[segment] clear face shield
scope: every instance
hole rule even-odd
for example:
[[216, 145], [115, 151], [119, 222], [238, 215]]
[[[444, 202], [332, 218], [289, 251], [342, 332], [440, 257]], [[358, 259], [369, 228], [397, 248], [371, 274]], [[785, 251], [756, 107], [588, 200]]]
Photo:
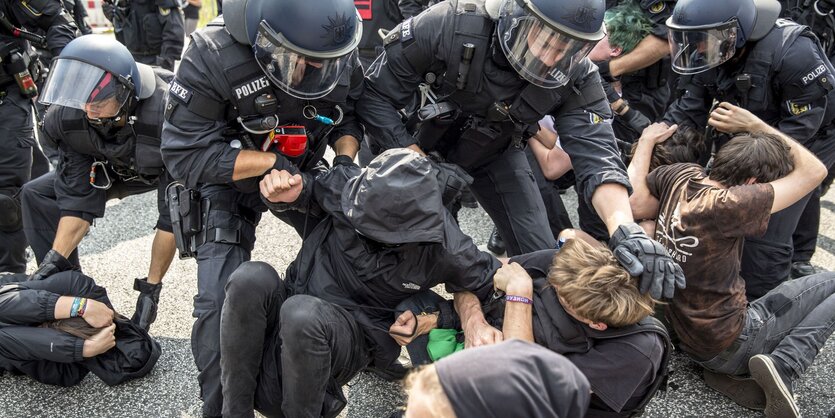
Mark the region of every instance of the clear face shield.
[[[336, 87], [341, 75], [352, 59], [356, 52], [355, 47], [341, 55], [329, 57], [315, 57], [312, 53], [304, 54], [289, 46], [284, 37], [271, 29], [267, 23], [262, 21], [259, 27], [253, 47], [256, 59], [262, 69], [274, 84], [282, 90], [295, 97], [307, 100], [318, 99], [328, 94]], [[344, 34], [344, 36], [354, 36], [354, 32]], [[361, 27], [360, 22], [356, 22], [355, 28]]]
[[682, 28], [672, 24], [668, 21], [668, 41], [671, 49], [672, 67], [675, 72], [683, 75], [696, 74], [718, 66], [732, 58], [736, 51], [738, 25], [736, 19], [717, 26], [710, 27]]
[[99, 120], [118, 116], [130, 97], [135, 94], [133, 87], [128, 85], [129, 81], [121, 79], [117, 76], [98, 67], [79, 61], [68, 59], [56, 59], [39, 100], [45, 104], [64, 106], [79, 109], [85, 112], [89, 120]]
[[533, 15], [514, 0], [504, 0], [498, 24], [499, 42], [506, 57], [516, 71], [524, 78], [533, 84], [545, 88], [556, 88], [567, 84], [574, 67], [588, 55], [597, 42], [574, 37], [548, 26], [541, 20]]

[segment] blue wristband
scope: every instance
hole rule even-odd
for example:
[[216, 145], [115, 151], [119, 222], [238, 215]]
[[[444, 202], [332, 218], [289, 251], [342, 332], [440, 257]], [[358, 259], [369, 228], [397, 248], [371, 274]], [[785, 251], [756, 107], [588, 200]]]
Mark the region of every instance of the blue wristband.
[[78, 317], [78, 311], [80, 307], [81, 303], [81, 298], [76, 296], [73, 300], [71, 307], [70, 313], [70, 317], [73, 318]]
[[525, 304], [532, 305], [532, 300], [526, 297], [513, 295], [505, 295], [505, 300], [508, 302], [516, 302]]

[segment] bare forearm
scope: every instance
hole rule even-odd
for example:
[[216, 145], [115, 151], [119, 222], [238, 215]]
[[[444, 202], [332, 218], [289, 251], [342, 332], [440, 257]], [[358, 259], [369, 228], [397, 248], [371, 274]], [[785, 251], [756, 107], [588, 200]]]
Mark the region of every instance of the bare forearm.
[[470, 292], [458, 292], [454, 294], [454, 305], [461, 321], [462, 327], [466, 331], [469, 324], [475, 322], [486, 323], [481, 306], [480, 302], [476, 295]]
[[89, 230], [90, 223], [81, 218], [70, 216], [64, 216], [60, 219], [53, 245], [53, 249], [66, 258], [76, 249], [80, 242]]
[[650, 212], [644, 209], [648, 207], [648, 199], [652, 198], [646, 180], [649, 173], [652, 153], [655, 145], [651, 141], [639, 139], [637, 147], [627, 170], [629, 180], [633, 188], [633, 193], [629, 198], [630, 206], [634, 216], [640, 218], [644, 218], [651, 215], [643, 212]]
[[655, 63], [670, 53], [669, 47], [667, 42], [653, 35], [645, 37], [630, 53], [611, 60], [609, 64], [610, 74], [616, 77], [645, 68]]
[[[532, 323], [532, 305], [518, 302], [507, 302], [505, 306], [503, 325], [502, 332], [505, 339], [517, 338], [526, 341], [534, 342]], [[527, 283], [519, 285], [512, 283], [508, 286], [507, 294], [532, 299], [532, 289], [531, 282], [527, 280]]]
[[148, 283], [155, 284], [160, 283], [168, 270], [176, 252], [176, 245], [174, 236], [172, 233], [160, 230], [157, 230], [153, 242], [151, 252], [151, 260], [148, 275]]
[[248, 178], [261, 176], [271, 168], [273, 167], [276, 161], [277, 155], [273, 153], [250, 150], [242, 150], [236, 158], [233, 173], [233, 180], [236, 181]]
[[346, 135], [338, 139], [334, 144], [334, 150], [336, 155], [345, 155], [353, 159], [355, 158], [358, 152], [360, 147], [359, 142], [355, 137]]
[[634, 221], [633, 215], [630, 206], [627, 189], [623, 185], [614, 183], [607, 183], [599, 185], [596, 189], [592, 197], [592, 205], [597, 213], [606, 225], [610, 236], [622, 224]]

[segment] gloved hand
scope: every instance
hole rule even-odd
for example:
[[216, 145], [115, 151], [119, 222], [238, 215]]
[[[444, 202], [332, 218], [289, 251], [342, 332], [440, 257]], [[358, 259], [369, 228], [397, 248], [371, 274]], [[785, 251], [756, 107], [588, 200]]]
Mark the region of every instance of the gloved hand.
[[615, 116], [622, 118], [628, 125], [632, 129], [639, 133], [643, 131], [647, 127], [651, 124], [651, 121], [644, 115], [639, 111], [631, 107], [623, 115]]
[[604, 60], [606, 61], [595, 62], [599, 70], [599, 73], [603, 80], [610, 82], [614, 82], [619, 81], [619, 77], [615, 77], [611, 74], [610, 69], [610, 60]]
[[473, 182], [473, 178], [459, 166], [455, 164], [442, 162], [433, 161], [438, 169], [437, 178], [442, 190], [442, 199], [444, 207], [449, 207], [454, 203], [461, 199], [462, 194], [466, 192], [469, 186]]
[[617, 92], [610, 82], [603, 79], [601, 83], [605, 92], [607, 99], [610, 104], [614, 103], [620, 99], [621, 99], [621, 95]]
[[115, 14], [116, 9], [115, 5], [109, 2], [105, 1], [106, 2], [102, 2], [102, 11], [106, 19], [112, 22]]
[[41, 280], [59, 272], [77, 269], [72, 263], [59, 253], [52, 248], [45, 256], [37, 270], [29, 276], [28, 280]]
[[136, 308], [131, 320], [140, 327], [147, 331], [156, 318], [160, 293], [162, 288], [162, 283], [152, 284], [147, 282], [147, 278], [136, 278], [134, 284], [134, 289], [140, 292], [136, 305]]
[[685, 278], [681, 267], [671, 259], [666, 250], [661, 244], [653, 240], [634, 222], [621, 224], [609, 240], [609, 246], [619, 263], [634, 277], [639, 277], [639, 292], [644, 293], [649, 292], [654, 299], [673, 298], [675, 288], [685, 289]]

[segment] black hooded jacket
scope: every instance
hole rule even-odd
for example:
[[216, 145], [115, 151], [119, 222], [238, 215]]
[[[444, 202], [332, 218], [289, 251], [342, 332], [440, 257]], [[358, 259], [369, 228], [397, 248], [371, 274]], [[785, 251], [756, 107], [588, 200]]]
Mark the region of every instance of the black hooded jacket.
[[436, 179], [437, 169], [425, 158], [412, 151], [398, 149], [388, 151], [376, 159], [364, 170], [355, 165], [340, 165], [315, 180], [305, 176], [305, 191], [295, 203], [296, 208], [318, 207], [329, 215], [317, 225], [304, 242], [297, 259], [287, 268], [286, 282], [291, 293], [312, 295], [345, 308], [352, 313], [372, 346], [375, 367], [386, 367], [398, 357], [400, 348], [387, 332], [395, 317], [390, 310], [409, 297], [444, 282], [447, 292], [471, 291], [485, 301], [492, 290], [492, 274], [499, 266], [498, 259], [478, 250], [472, 240], [461, 231], [451, 215], [442, 205], [440, 188]]
[[161, 353], [160, 345], [143, 330], [126, 318], [116, 319], [116, 346], [103, 354], [85, 359], [82, 355], [84, 340], [62, 331], [39, 327], [42, 323], [54, 320], [55, 305], [60, 296], [79, 296], [97, 300], [112, 308], [105, 289], [96, 285], [92, 279], [76, 271], [60, 272], [41, 281], [26, 281], [26, 274], [14, 274], [0, 277], [0, 373], [5, 370], [25, 374], [40, 382], [60, 386], [71, 386], [79, 383], [90, 371], [110, 386], [147, 375], [153, 368]]

